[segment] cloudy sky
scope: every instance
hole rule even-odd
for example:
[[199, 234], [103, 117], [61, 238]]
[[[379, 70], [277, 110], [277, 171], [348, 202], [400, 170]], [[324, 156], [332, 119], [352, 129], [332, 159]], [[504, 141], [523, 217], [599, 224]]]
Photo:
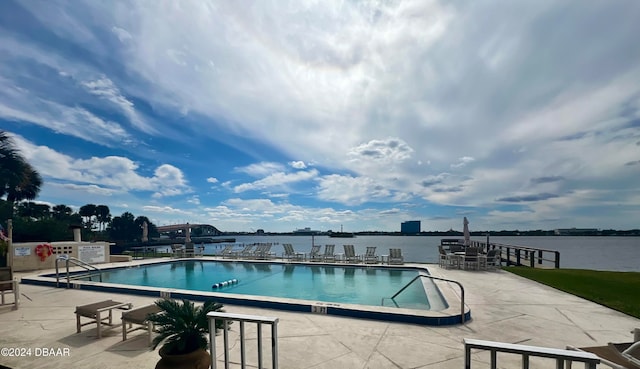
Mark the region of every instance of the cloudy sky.
[[471, 230], [544, 229], [579, 227], [628, 229], [640, 227], [640, 1], [635, 0], [427, 1], [170, 1], [4, 1], [0, 2], [0, 129], [10, 132], [23, 154], [42, 175], [45, 183], [37, 201], [78, 207], [88, 203], [108, 205], [115, 216], [125, 211], [147, 216], [159, 225], [184, 222], [212, 224], [225, 231], [291, 231], [297, 228], [398, 231], [403, 220], [422, 220], [422, 230], [462, 229], [462, 217], [468, 216]]

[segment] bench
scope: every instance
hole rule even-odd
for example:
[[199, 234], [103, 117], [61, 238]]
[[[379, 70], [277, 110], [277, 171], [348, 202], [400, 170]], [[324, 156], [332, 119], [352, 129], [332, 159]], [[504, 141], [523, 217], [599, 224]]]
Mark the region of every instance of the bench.
[[[149, 345], [151, 345], [152, 339], [152, 332], [154, 328], [153, 323], [148, 320], [149, 315], [160, 312], [161, 310], [156, 304], [152, 304], [125, 312], [122, 315], [122, 339], [124, 342], [127, 338], [127, 334], [140, 329], [146, 329], [148, 332]], [[137, 327], [132, 328], [133, 324], [139, 325]], [[129, 329], [127, 329], [127, 324], [129, 325]]]
[[[81, 333], [81, 327], [87, 325], [95, 323], [97, 324], [97, 338], [101, 338], [102, 328], [102, 324], [112, 326], [112, 310], [117, 308], [124, 309], [132, 309], [132, 303], [123, 303], [111, 300], [105, 300], [100, 302], [81, 306], [77, 306], [75, 310], [77, 327], [77, 333]], [[85, 317], [91, 319], [91, 321], [81, 324], [81, 317]], [[103, 317], [102, 313], [108, 312], [108, 316]], [[104, 321], [108, 319], [108, 323]]]

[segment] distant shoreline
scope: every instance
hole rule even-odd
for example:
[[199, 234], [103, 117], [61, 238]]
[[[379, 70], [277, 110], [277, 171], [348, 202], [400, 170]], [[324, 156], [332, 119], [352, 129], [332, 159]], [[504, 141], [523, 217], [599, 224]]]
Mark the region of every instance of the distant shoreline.
[[[549, 236], [560, 237], [570, 237], [574, 236], [587, 237], [591, 236], [598, 237], [631, 237], [640, 236], [640, 229], [632, 230], [605, 230], [590, 232], [579, 232], [568, 234], [556, 234], [555, 231], [491, 231], [471, 232], [471, 237], [487, 237], [485, 236], [496, 237], [504, 236], [513, 237]], [[418, 236], [463, 237], [463, 233], [455, 231], [439, 232], [441, 231], [423, 232], [412, 234], [406, 234], [399, 232], [384, 232], [370, 231], [368, 232], [353, 232], [352, 234], [356, 236]], [[328, 236], [332, 233], [326, 232], [319, 232], [314, 234], [306, 233], [303, 234], [294, 232], [265, 232], [261, 233], [249, 232], [223, 232], [221, 236], [307, 236]]]

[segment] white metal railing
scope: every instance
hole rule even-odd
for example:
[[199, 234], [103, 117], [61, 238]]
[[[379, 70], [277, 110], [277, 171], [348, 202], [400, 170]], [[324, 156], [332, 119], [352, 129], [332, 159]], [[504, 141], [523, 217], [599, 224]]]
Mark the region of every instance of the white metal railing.
[[[464, 324], [465, 322], [465, 313], [464, 309], [465, 305], [465, 293], [464, 288], [461, 283], [454, 280], [444, 278], [436, 277], [428, 275], [421, 274], [415, 277], [398, 291], [390, 298], [382, 298], [381, 301], [381, 305], [384, 306], [384, 300], [388, 299], [392, 300], [395, 305], [395, 297], [396, 297], [407, 288], [416, 280], [422, 278], [428, 278], [433, 280], [437, 280], [454, 283], [460, 287], [461, 293], [461, 323]], [[396, 304], [397, 308], [399, 306]]]
[[258, 368], [263, 369], [262, 325], [267, 324], [271, 326], [271, 353], [272, 369], [278, 369], [278, 351], [277, 328], [278, 318], [219, 312], [209, 312], [207, 315], [209, 319], [209, 331], [210, 337], [209, 341], [211, 356], [211, 365], [212, 369], [217, 369], [217, 364], [215, 342], [216, 333], [215, 328], [215, 320], [222, 320], [223, 324], [222, 335], [223, 335], [224, 367], [226, 369], [230, 368], [229, 337], [228, 338], [229, 324], [234, 321], [239, 323], [240, 345], [240, 354], [241, 368], [246, 369], [245, 340], [245, 323], [256, 323], [257, 327], [257, 346]]
[[102, 270], [90, 264], [76, 258], [66, 255], [58, 255], [55, 260], [56, 280], [56, 287], [60, 287], [60, 274], [58, 265], [59, 261], [65, 261], [66, 273], [67, 288], [70, 288], [70, 284], [71, 276], [69, 269], [69, 263], [73, 264], [82, 268], [89, 272], [86, 274], [78, 275], [73, 278], [90, 277], [98, 273], [100, 282], [102, 282]]
[[565, 361], [572, 362], [580, 362], [584, 363], [586, 369], [596, 369], [596, 365], [600, 363], [600, 358], [594, 354], [585, 352], [567, 350], [523, 345], [472, 339], [463, 339], [465, 350], [465, 369], [471, 369], [471, 349], [489, 350], [491, 355], [491, 360], [490, 364], [492, 369], [497, 369], [497, 353], [499, 352], [522, 355], [522, 369], [529, 369], [529, 359], [531, 356], [555, 359], [556, 363], [556, 369], [563, 369]]

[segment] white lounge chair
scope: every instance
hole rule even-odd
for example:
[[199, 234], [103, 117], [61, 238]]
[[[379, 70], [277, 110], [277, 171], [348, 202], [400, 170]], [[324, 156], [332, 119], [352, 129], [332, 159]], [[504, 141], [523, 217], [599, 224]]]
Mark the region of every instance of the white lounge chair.
[[270, 243], [266, 243], [264, 244], [259, 244], [256, 248], [256, 249], [252, 254], [255, 259], [260, 259], [265, 260], [270, 259], [276, 255], [271, 251], [272, 244]]
[[324, 262], [328, 261], [332, 261], [335, 262], [336, 260], [336, 256], [334, 252], [335, 250], [335, 244], [326, 244], [325, 247], [325, 251], [322, 258]]
[[360, 263], [362, 260], [362, 256], [355, 253], [354, 245], [343, 245], [344, 251], [344, 261], [350, 263]]
[[309, 259], [312, 261], [322, 261], [323, 259], [323, 255], [320, 254], [320, 250], [321, 246], [319, 245], [313, 245], [309, 254]]
[[231, 245], [225, 245], [224, 249], [218, 254], [224, 258], [230, 258], [234, 257], [234, 254], [233, 249], [235, 245], [233, 244], [229, 244]]
[[241, 258], [239, 257], [245, 258], [249, 258], [252, 256], [254, 245], [252, 244], [248, 245], [245, 245], [243, 249], [242, 250], [238, 252], [234, 252], [233, 254], [235, 258]]
[[284, 259], [302, 261], [306, 259], [306, 254], [304, 253], [296, 252], [294, 249], [292, 244], [283, 244], [284, 250], [282, 257]]
[[398, 248], [389, 248], [388, 264], [404, 264], [404, 259], [402, 255], [402, 250]]
[[366, 251], [364, 257], [364, 263], [367, 264], [376, 264], [380, 262], [379, 258], [376, 254], [376, 248], [378, 247], [372, 246], [368, 246], [367, 248], [366, 246]]

